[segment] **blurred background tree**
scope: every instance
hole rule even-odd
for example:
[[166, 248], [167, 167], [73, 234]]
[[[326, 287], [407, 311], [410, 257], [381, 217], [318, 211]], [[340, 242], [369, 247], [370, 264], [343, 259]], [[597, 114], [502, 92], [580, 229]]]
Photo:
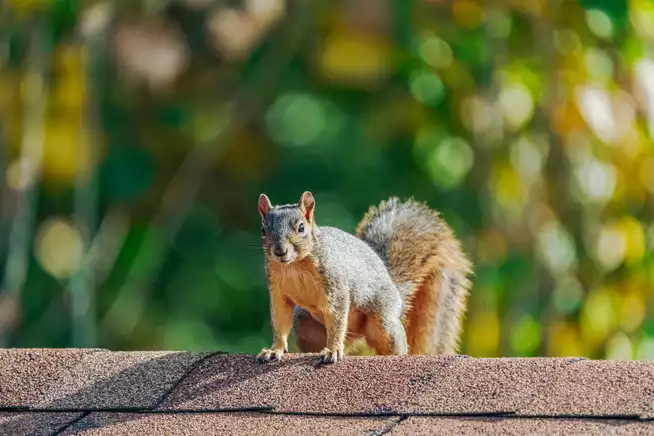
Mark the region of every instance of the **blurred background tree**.
[[258, 194], [265, 191], [275, 202], [295, 202], [304, 189], [315, 192], [318, 222], [352, 231], [367, 207], [390, 195], [413, 196], [439, 209], [463, 241], [477, 267], [461, 352], [476, 356], [572, 355], [599, 358], [654, 358], [654, 200], [654, 4], [646, 0], [319, 0], [176, 0], [6, 0], [0, 2], [0, 119], [1, 163], [0, 244], [0, 341], [2, 346], [217, 350], [253, 353], [268, 344], [271, 335], [255, 205]]

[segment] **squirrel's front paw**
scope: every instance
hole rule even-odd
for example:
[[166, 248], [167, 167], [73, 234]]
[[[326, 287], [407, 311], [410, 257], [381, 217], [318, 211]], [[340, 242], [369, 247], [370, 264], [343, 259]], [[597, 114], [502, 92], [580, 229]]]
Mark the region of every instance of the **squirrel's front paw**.
[[257, 360], [260, 362], [266, 362], [278, 360], [281, 360], [285, 350], [279, 349], [270, 349], [264, 348], [257, 356]]
[[344, 347], [339, 347], [333, 350], [328, 348], [324, 348], [320, 353], [320, 358], [323, 363], [334, 363], [339, 361], [343, 359], [344, 351]]

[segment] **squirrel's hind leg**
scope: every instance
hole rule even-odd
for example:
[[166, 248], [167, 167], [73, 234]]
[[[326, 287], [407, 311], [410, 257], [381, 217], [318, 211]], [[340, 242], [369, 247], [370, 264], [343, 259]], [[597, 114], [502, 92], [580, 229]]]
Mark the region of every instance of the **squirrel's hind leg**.
[[297, 345], [301, 352], [306, 353], [316, 353], [324, 349], [326, 345], [327, 335], [325, 326], [315, 319], [312, 316], [308, 311], [300, 307], [296, 307], [293, 316], [293, 331]]
[[[310, 312], [296, 305], [293, 315], [293, 332], [298, 349], [303, 353], [318, 353], [326, 347], [326, 343], [327, 335], [325, 326], [313, 317]], [[346, 351], [357, 341], [362, 339], [361, 335], [352, 331], [348, 331], [345, 342]]]
[[401, 310], [399, 306], [397, 307], [390, 307], [375, 316], [370, 316], [366, 328], [366, 340], [370, 347], [374, 348], [378, 355], [404, 355], [408, 354], [408, 349], [407, 338], [404, 326], [401, 321]]

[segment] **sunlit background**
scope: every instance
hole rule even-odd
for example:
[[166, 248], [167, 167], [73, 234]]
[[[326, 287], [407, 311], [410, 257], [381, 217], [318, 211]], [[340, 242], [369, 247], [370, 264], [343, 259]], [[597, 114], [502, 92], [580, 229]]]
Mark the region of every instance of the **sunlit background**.
[[390, 195], [413, 196], [440, 210], [462, 240], [475, 265], [476, 275], [460, 352], [476, 356], [583, 356], [597, 358], [654, 358], [654, 141], [654, 3], [648, 0], [321, 0], [194, 0], [160, 1], [0, 0], [0, 227], [0, 346], [213, 350], [254, 353], [271, 339], [256, 200], [265, 191], [275, 203], [295, 202], [305, 189], [315, 192], [317, 221], [352, 231], [367, 207]]

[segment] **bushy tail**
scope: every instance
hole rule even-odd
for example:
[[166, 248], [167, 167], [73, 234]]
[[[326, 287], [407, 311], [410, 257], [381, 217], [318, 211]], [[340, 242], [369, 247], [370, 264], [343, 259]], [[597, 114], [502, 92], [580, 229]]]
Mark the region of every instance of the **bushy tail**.
[[468, 277], [472, 272], [472, 265], [463, 252], [460, 244], [450, 228], [437, 212], [412, 199], [403, 202], [393, 197], [377, 206], [370, 208], [356, 229], [356, 235], [371, 246], [384, 261], [394, 281], [405, 298], [404, 323], [406, 329], [410, 354], [453, 354], [457, 352], [462, 322], [466, 309], [468, 295], [471, 283]]

